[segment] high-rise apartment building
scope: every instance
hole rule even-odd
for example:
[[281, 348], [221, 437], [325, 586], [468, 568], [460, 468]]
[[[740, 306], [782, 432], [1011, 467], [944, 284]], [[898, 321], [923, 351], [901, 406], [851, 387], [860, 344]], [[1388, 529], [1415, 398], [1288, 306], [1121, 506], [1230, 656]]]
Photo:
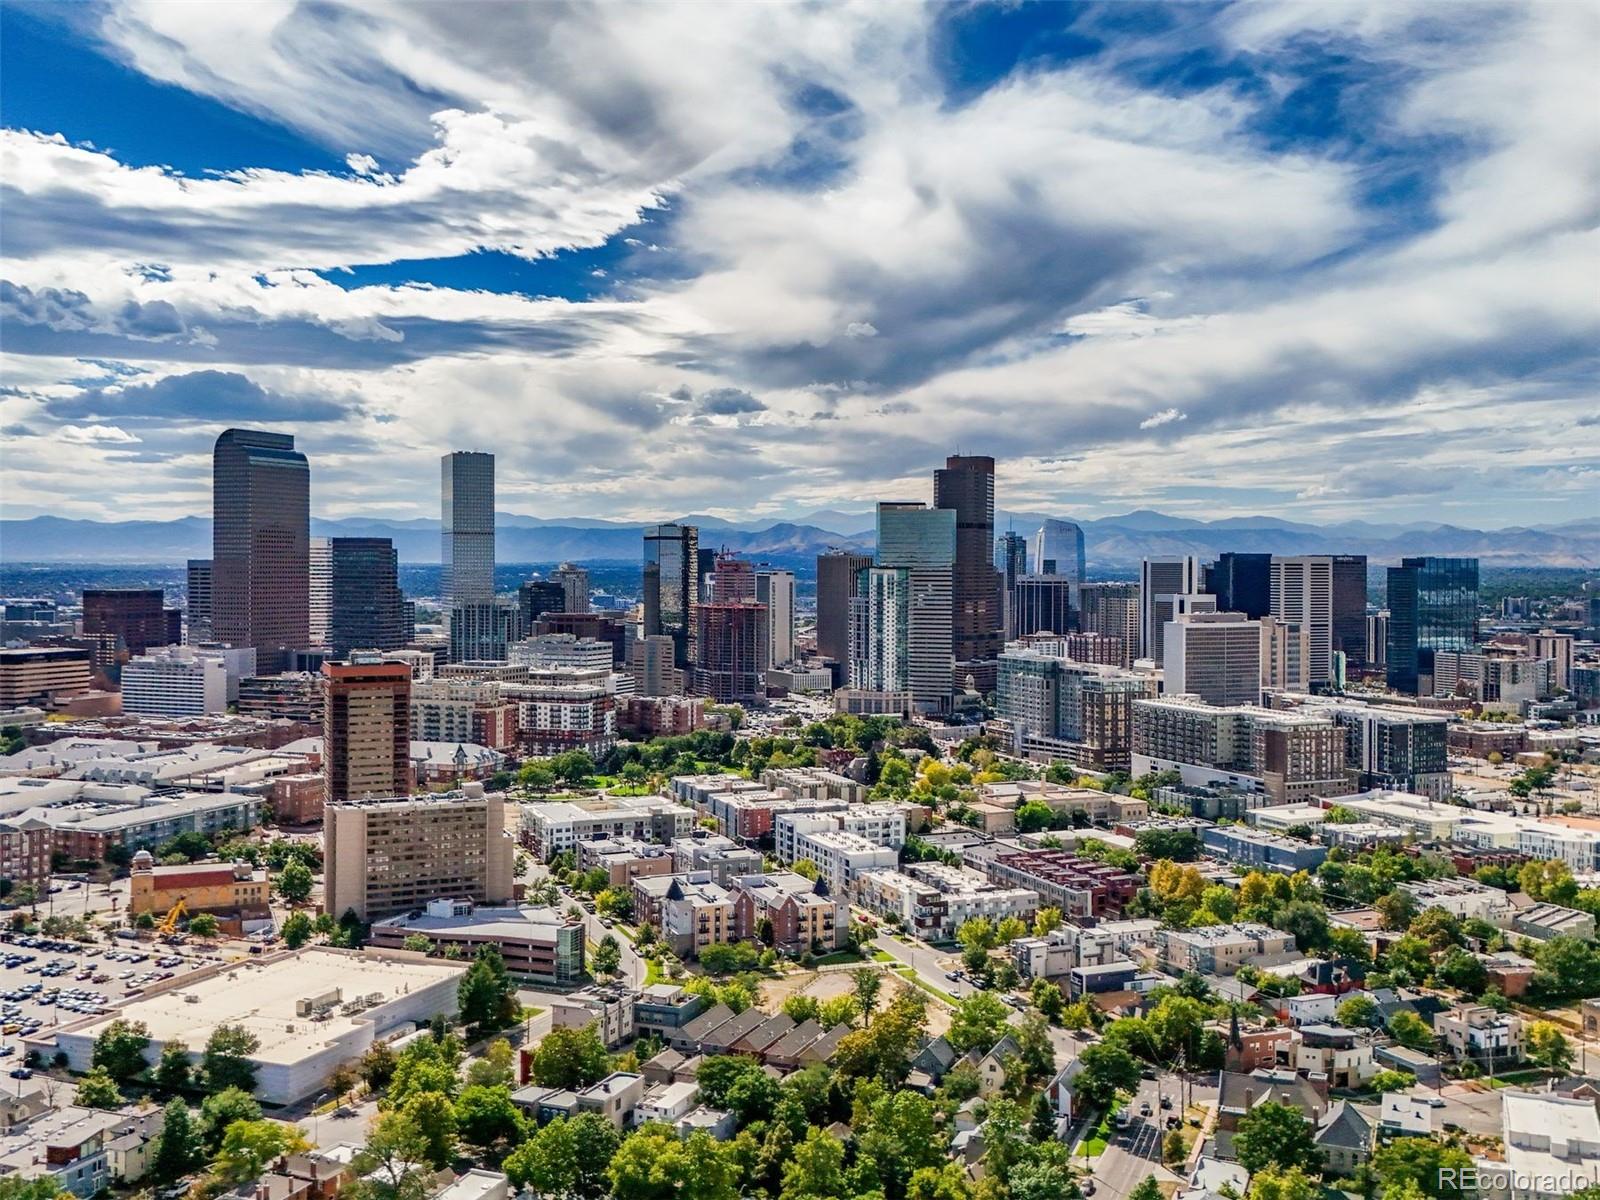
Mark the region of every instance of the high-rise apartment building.
[[677, 664], [681, 669], [695, 663], [698, 622], [700, 552], [697, 527], [689, 525], [664, 524], [645, 528], [644, 537], [644, 636], [662, 635], [672, 637], [676, 648]]
[[407, 795], [411, 791], [410, 712], [411, 671], [406, 663], [385, 661], [378, 654], [355, 654], [348, 663], [324, 662], [325, 691], [323, 748], [326, 805], [377, 797], [391, 798]]
[[1387, 632], [1387, 674], [1389, 687], [1412, 694], [1431, 693], [1432, 657], [1434, 650], [1469, 650], [1476, 646], [1479, 598], [1479, 562], [1473, 558], [1407, 557], [1399, 567], [1387, 568], [1388, 627]]
[[332, 616], [333, 596], [333, 572], [331, 539], [323, 537], [312, 537], [309, 542], [309, 567], [308, 600], [310, 645], [318, 647], [327, 647]]
[[850, 667], [848, 676], [851, 689], [872, 693], [906, 692], [910, 686], [909, 603], [909, 572], [904, 569], [881, 567], [863, 567], [852, 604]]
[[1033, 559], [1033, 574], [1067, 577], [1076, 585], [1082, 585], [1086, 576], [1086, 554], [1084, 533], [1076, 523], [1048, 518], [1035, 533]]
[[1235, 612], [1187, 613], [1166, 624], [1163, 641], [1164, 690], [1171, 695], [1194, 695], [1214, 705], [1256, 704], [1260, 701], [1262, 636], [1260, 623]]
[[286, 668], [291, 654], [309, 644], [309, 469], [306, 457], [295, 450], [293, 436], [255, 430], [227, 429], [216, 439], [213, 456], [212, 633], [214, 640], [256, 649], [258, 669], [266, 675]]
[[413, 633], [398, 579], [398, 557], [390, 538], [333, 538], [329, 544], [330, 582], [329, 624], [325, 643], [336, 658], [345, 658], [354, 650], [395, 650], [407, 646]]
[[507, 832], [504, 795], [469, 784], [462, 792], [405, 798], [379, 798], [331, 803], [324, 810], [326, 881], [324, 911], [339, 918], [350, 911], [363, 921], [426, 907], [431, 900], [456, 899], [483, 905], [505, 904], [512, 899], [515, 843]]
[[[947, 709], [954, 685], [953, 630], [953, 577], [957, 538], [957, 513], [952, 509], [930, 508], [915, 502], [880, 502], [877, 507], [877, 561], [879, 567], [906, 570], [907, 602], [907, 685], [918, 708], [925, 712]], [[992, 573], [985, 554], [985, 566]]]
[[563, 592], [564, 611], [574, 613], [587, 613], [590, 609], [590, 587], [589, 574], [587, 570], [570, 562], [563, 562], [552, 574], [552, 581], [560, 585]]
[[816, 641], [818, 655], [842, 664], [848, 664], [851, 659], [851, 603], [856, 598], [860, 572], [872, 565], [872, 556], [835, 550], [830, 550], [817, 557], [817, 600]]
[[122, 671], [122, 707], [125, 714], [147, 716], [186, 717], [216, 714], [226, 711], [229, 701], [229, 675], [225, 651], [201, 647], [172, 646], [156, 648], [129, 661]]
[[722, 702], [755, 698], [765, 695], [764, 676], [770, 662], [769, 614], [766, 606], [751, 600], [720, 601], [699, 605], [697, 610], [699, 658], [693, 673], [694, 692]]
[[110, 634], [117, 638], [122, 648], [131, 654], [141, 654], [151, 648], [170, 644], [163, 590], [158, 589], [84, 589], [82, 596], [82, 628], [85, 635]]
[[1147, 656], [1158, 664], [1163, 664], [1165, 656], [1165, 632], [1168, 624], [1192, 614], [1217, 612], [1216, 598], [1210, 594], [1196, 592], [1158, 595], [1151, 606], [1151, 611], [1155, 633], [1155, 646]]
[[1083, 584], [1079, 592], [1078, 630], [1124, 639], [1130, 654], [1137, 658], [1141, 624], [1141, 614], [1139, 585], [1135, 583], [1097, 582]]
[[212, 640], [213, 584], [212, 560], [189, 559], [186, 565], [186, 595], [185, 618], [187, 627], [186, 640], [192, 644]]
[[1363, 555], [1342, 554], [1332, 556], [1332, 650], [1344, 653], [1348, 664], [1366, 664], [1367, 557]]
[[1012, 631], [1017, 638], [1041, 632], [1064, 634], [1074, 627], [1073, 602], [1074, 582], [1067, 576], [1029, 574], [1018, 577], [1010, 591], [1012, 615]]
[[795, 577], [791, 571], [768, 568], [760, 568], [756, 575], [755, 601], [767, 607], [770, 645], [768, 657], [769, 665], [778, 666], [792, 662], [795, 658], [794, 617], [796, 586]]
[[1151, 697], [1156, 691], [1153, 677], [1107, 666], [1074, 662], [1044, 649], [1015, 644], [1007, 646], [998, 663], [996, 703], [998, 715], [1010, 723], [1017, 751], [1035, 756], [1043, 755], [1099, 770], [1128, 767], [1131, 760], [1132, 706], [1135, 700]]
[[1368, 616], [1366, 622], [1366, 633], [1367, 637], [1365, 663], [1372, 667], [1386, 667], [1389, 614], [1388, 610], [1381, 610]]
[[[985, 456], [949, 456], [945, 467], [934, 472], [934, 510], [951, 510], [955, 516], [955, 545], [952, 582], [952, 648], [956, 663], [993, 663], [1003, 646], [1003, 619], [1000, 578], [991, 561], [994, 538], [994, 458]], [[904, 565], [883, 559], [881, 543], [879, 561], [889, 565]]]
[[1145, 559], [1141, 564], [1139, 588], [1140, 622], [1138, 656], [1162, 660], [1161, 636], [1164, 619], [1158, 618], [1156, 605], [1159, 597], [1200, 592], [1200, 573], [1198, 561], [1194, 556], [1171, 556]]
[[495, 597], [495, 459], [491, 453], [459, 451], [441, 457], [441, 591], [445, 608], [491, 600]]
[[1207, 571], [1205, 590], [1216, 596], [1218, 611], [1238, 612], [1256, 620], [1271, 613], [1271, 555], [1263, 553], [1246, 553], [1224, 552]]
[[522, 631], [532, 631], [535, 622], [548, 613], [559, 613], [567, 611], [565, 607], [567, 593], [563, 584], [552, 580], [529, 579], [520, 585], [518, 591], [518, 605]]
[[1333, 569], [1331, 556], [1273, 557], [1271, 564], [1271, 615], [1301, 628], [1306, 635], [1310, 652], [1306, 667], [1309, 683], [1314, 688], [1326, 687], [1333, 680], [1332, 659]]

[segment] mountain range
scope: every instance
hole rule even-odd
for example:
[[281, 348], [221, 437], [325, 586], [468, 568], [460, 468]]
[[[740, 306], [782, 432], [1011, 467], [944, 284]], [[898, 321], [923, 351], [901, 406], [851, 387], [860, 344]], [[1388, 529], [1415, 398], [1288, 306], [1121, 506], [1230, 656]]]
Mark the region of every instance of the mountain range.
[[[1365, 553], [1374, 564], [1394, 563], [1407, 554], [1476, 557], [1489, 566], [1595, 567], [1600, 564], [1600, 518], [1585, 518], [1562, 524], [1486, 531], [1443, 524], [1384, 524], [1356, 521], [1321, 526], [1263, 516], [1203, 521], [1139, 509], [1123, 515], [1082, 521], [1089, 564], [1096, 571], [1127, 572], [1148, 556], [1182, 554], [1214, 557], [1223, 550], [1280, 554]], [[0, 560], [12, 562], [172, 562], [210, 556], [211, 520], [192, 516], [166, 521], [107, 522], [44, 516], [0, 521]], [[638, 561], [644, 524], [589, 518], [539, 518], [506, 512], [497, 516], [497, 557], [500, 562]], [[756, 556], [809, 557], [831, 547], [870, 552], [873, 546], [872, 515], [827, 510], [772, 524], [744, 524], [693, 514], [676, 520], [700, 526], [702, 544]], [[405, 563], [439, 562], [439, 524], [432, 520], [312, 519], [312, 536], [390, 537]], [[1012, 528], [1030, 537], [1047, 514], [1001, 511], [996, 513], [996, 532]]]

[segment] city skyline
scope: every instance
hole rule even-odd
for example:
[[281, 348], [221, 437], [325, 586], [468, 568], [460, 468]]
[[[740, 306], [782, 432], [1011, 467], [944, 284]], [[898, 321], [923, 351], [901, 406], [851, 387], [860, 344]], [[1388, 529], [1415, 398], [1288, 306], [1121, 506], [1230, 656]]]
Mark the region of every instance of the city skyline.
[[[1086, 520], [1145, 507], [1192, 518], [1269, 513], [1304, 522], [1439, 520], [1482, 528], [1550, 524], [1592, 514], [1600, 454], [1592, 448], [1593, 201], [1570, 166], [1600, 142], [1594, 109], [1579, 105], [1596, 18], [1580, 5], [1489, 6], [1448, 27], [1408, 6], [1018, 7], [731, 8], [715, 29], [620, 5], [591, 16], [499, 5], [467, 19], [439, 5], [368, 13], [301, 4], [244, 28], [219, 10], [13, 4], [4, 12], [6, 201], [5, 516], [106, 516], [102, 478], [117, 478], [119, 518], [205, 512], [202, 460], [225, 424], [282, 430], [316, 463], [318, 516], [411, 519], [431, 513], [411, 483], [454, 446], [495, 450], [502, 509], [545, 517], [780, 519], [925, 490], [927, 465], [954, 453], [994, 455], [1001, 506]], [[533, 59], [504, 58], [536, 13], [543, 36]], [[604, 67], [595, 79], [562, 68], [576, 53]]]

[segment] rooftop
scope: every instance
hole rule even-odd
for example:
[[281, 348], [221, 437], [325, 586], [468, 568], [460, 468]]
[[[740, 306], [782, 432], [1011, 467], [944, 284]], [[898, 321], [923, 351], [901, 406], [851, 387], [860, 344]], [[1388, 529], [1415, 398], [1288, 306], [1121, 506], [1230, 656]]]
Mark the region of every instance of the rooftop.
[[262, 960], [245, 960], [200, 977], [203, 971], [181, 980], [177, 986], [134, 999], [104, 1015], [67, 1027], [77, 1034], [91, 1038], [115, 1019], [143, 1021], [158, 1045], [178, 1040], [193, 1048], [203, 1047], [220, 1024], [241, 1024], [260, 1040], [253, 1060], [286, 1064], [299, 1061], [366, 1019], [361, 1013], [346, 1016], [336, 1011], [323, 1021], [297, 1015], [296, 1002], [340, 990], [345, 1000], [380, 993], [388, 1002], [424, 987], [457, 979], [467, 966], [435, 960], [316, 947]]

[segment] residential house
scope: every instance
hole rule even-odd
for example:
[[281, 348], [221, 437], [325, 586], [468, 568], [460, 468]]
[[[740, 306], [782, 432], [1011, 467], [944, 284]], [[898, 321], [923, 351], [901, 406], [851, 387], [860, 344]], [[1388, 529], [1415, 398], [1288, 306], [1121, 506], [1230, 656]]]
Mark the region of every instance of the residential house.
[[1348, 1101], [1341, 1100], [1336, 1102], [1319, 1124], [1314, 1139], [1318, 1149], [1322, 1152], [1327, 1172], [1339, 1176], [1348, 1176], [1371, 1158], [1376, 1138], [1376, 1124], [1371, 1115]]
[[1521, 1061], [1524, 1056], [1524, 1029], [1522, 1019], [1513, 1013], [1501, 1013], [1486, 1005], [1467, 1004], [1440, 1014], [1434, 1018], [1433, 1029], [1443, 1044], [1444, 1053], [1459, 1060], [1469, 1059], [1484, 1067], [1500, 1067]]

